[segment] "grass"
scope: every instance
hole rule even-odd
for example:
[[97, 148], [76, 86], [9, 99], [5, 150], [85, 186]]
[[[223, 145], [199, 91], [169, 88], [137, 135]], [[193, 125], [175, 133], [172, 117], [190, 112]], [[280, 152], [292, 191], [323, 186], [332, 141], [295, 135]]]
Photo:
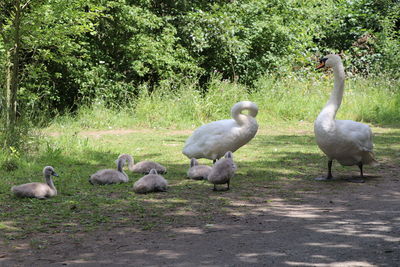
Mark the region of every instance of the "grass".
[[[299, 193], [312, 190], [312, 178], [325, 171], [326, 160], [313, 142], [312, 124], [303, 122], [262, 127], [254, 140], [234, 153], [239, 169], [232, 183], [232, 190], [228, 192], [212, 192], [212, 185], [206, 182], [187, 180], [185, 175], [190, 161], [181, 154], [181, 150], [188, 133], [159, 129], [151, 130], [151, 134], [138, 131], [120, 135], [104, 134], [100, 136], [68, 133], [56, 136], [44, 136], [37, 152], [21, 159], [21, 167], [11, 172], [1, 171], [0, 192], [0, 220], [1, 236], [10, 240], [30, 237], [37, 233], [71, 233], [84, 232], [100, 229], [111, 229], [118, 226], [129, 226], [144, 230], [150, 230], [186, 222], [196, 216], [195, 223], [212, 224], [217, 213], [229, 213], [236, 201], [250, 201], [255, 198], [261, 198], [263, 202], [267, 202], [275, 194], [296, 202]], [[102, 168], [112, 168], [115, 160], [120, 153], [131, 153], [136, 160], [150, 159], [160, 162], [169, 168], [165, 176], [171, 185], [167, 193], [137, 195], [132, 192], [132, 185], [140, 176], [129, 173], [130, 183], [108, 186], [91, 186], [87, 180], [89, 175]], [[53, 165], [60, 176], [54, 180], [59, 193], [57, 197], [42, 201], [35, 199], [22, 199], [14, 197], [10, 191], [12, 185], [41, 180], [41, 172], [44, 165]], [[396, 128], [385, 128], [375, 127], [377, 156], [381, 161], [393, 164], [399, 156], [400, 142], [400, 130]], [[334, 173], [357, 173], [355, 168], [335, 166]], [[283, 185], [288, 182], [299, 184], [298, 192], [289, 190]], [[45, 245], [33, 242], [36, 248]], [[367, 168], [368, 173], [380, 171]], [[202, 163], [211, 163], [203, 158]]]
[[[202, 93], [197, 84], [189, 81], [184, 81], [177, 87], [159, 87], [151, 94], [143, 87], [139, 97], [133, 100], [127, 100], [119, 110], [111, 110], [104, 108], [103, 102], [96, 102], [92, 107], [82, 107], [75, 116], [62, 116], [54, 120], [49, 131], [79, 131], [83, 129], [108, 129], [137, 127], [146, 128], [192, 129], [202, 124], [212, 121], [230, 117], [229, 112], [234, 103], [243, 100], [250, 100], [256, 102], [260, 110], [258, 117], [259, 121], [277, 124], [284, 121], [313, 121], [328, 99], [333, 86], [333, 77], [330, 73], [324, 74], [319, 73], [306, 79], [299, 77], [291, 77], [279, 78], [271, 76], [261, 77], [252, 88], [235, 83], [214, 79], [209, 85], [206, 93]], [[349, 119], [377, 124], [397, 124], [400, 120], [400, 81], [382, 77], [373, 78], [354, 78], [346, 80], [346, 86], [342, 105], [338, 114], [338, 119]]]
[[[226, 82], [214, 82], [206, 95], [201, 96], [194, 85], [183, 86], [179, 94], [161, 90], [150, 96], [145, 93], [131, 107], [118, 111], [107, 110], [100, 103], [90, 109], [82, 108], [76, 117], [69, 116], [59, 117], [32, 142], [26, 145], [26, 151], [13, 154], [12, 160], [18, 168], [0, 170], [0, 236], [8, 240], [34, 237], [37, 233], [53, 233], [71, 234], [102, 229], [106, 230], [121, 226], [135, 227], [142, 230], [150, 230], [189, 222], [193, 224], [214, 224], [215, 216], [239, 210], [246, 212], [246, 207], [239, 206], [242, 201], [255, 201], [270, 202], [275, 194], [292, 201], [301, 201], [301, 192], [314, 190], [312, 178], [325, 172], [326, 159], [315, 144], [312, 122], [328, 97], [332, 81], [324, 78], [305, 82], [297, 79], [275, 80], [269, 77], [259, 80], [253, 91], [240, 85]], [[243, 99], [254, 100], [261, 107], [257, 119], [261, 128], [254, 139], [235, 153], [235, 160], [239, 168], [232, 184], [232, 190], [227, 192], [212, 192], [212, 186], [206, 182], [186, 180], [186, 174], [189, 162], [181, 152], [184, 142], [191, 132], [187, 130], [209, 121], [228, 118], [231, 104]], [[399, 108], [395, 102], [399, 99], [395, 89], [398, 83], [391, 81], [352, 80], [348, 82], [346, 95], [338, 117], [369, 121], [377, 120], [386, 114], [387, 123], [400, 114], [391, 114]], [[122, 153], [130, 153], [136, 161], [153, 160], [161, 163], [169, 169], [165, 176], [170, 185], [168, 193], [137, 195], [132, 192], [132, 184], [142, 176], [129, 173], [130, 183], [108, 186], [93, 186], [88, 183], [89, 175], [103, 168], [113, 168], [115, 159]], [[33, 199], [18, 199], [9, 192], [12, 185], [42, 180], [42, 168], [52, 164], [60, 176], [55, 181], [59, 196], [44, 201]], [[374, 126], [376, 154], [383, 165], [399, 165], [400, 137], [400, 127], [383, 125]], [[341, 173], [345, 176], [357, 172], [357, 168], [344, 167], [334, 164], [334, 173]], [[43, 248], [47, 245], [34, 238], [30, 240], [32, 247]], [[378, 174], [380, 169], [367, 168], [367, 172]], [[287, 189], [289, 183], [297, 184], [297, 189]], [[117, 132], [101, 131], [116, 129], [125, 129]], [[5, 162], [4, 155], [0, 154], [0, 161]], [[333, 183], [328, 185], [335, 189], [338, 185]], [[200, 160], [201, 163], [211, 164], [206, 160]]]

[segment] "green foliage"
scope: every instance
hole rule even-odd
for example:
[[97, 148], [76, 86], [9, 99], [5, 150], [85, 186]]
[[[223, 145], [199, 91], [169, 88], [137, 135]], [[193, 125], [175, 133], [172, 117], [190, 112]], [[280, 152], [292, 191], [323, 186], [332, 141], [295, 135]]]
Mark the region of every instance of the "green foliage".
[[[258, 123], [266, 125], [280, 123], [286, 121], [302, 121], [313, 122], [329, 98], [333, 85], [333, 76], [330, 72], [311, 75], [309, 79], [304, 79], [301, 75], [283, 78], [271, 75], [262, 76], [251, 87], [228, 81], [216, 76], [210, 81], [205, 92], [196, 81], [187, 80], [179, 84], [172, 82], [150, 92], [146, 86], [141, 87], [137, 98], [127, 105], [117, 108], [107, 108], [104, 102], [98, 101], [91, 107], [85, 106], [79, 109], [77, 113], [58, 117], [54, 120], [49, 130], [62, 129], [69, 132], [79, 131], [83, 129], [109, 129], [128, 128], [134, 126], [138, 128], [157, 128], [182, 129], [193, 128], [212, 121], [231, 118], [230, 113], [231, 107], [239, 101], [246, 100], [254, 101], [259, 106]], [[349, 119], [377, 124], [397, 124], [400, 120], [400, 104], [399, 81], [388, 77], [381, 77], [367, 78], [357, 77], [346, 80], [343, 103], [337, 115], [339, 119]]]
[[[265, 75], [284, 78], [294, 72], [298, 77], [308, 75], [311, 63], [316, 57], [329, 52], [343, 52], [347, 70], [355, 74], [375, 75], [382, 73], [398, 79], [400, 44], [399, 40], [400, 4], [394, 0], [319, 1], [279, 0], [213, 1], [198, 0], [194, 1], [100, 0], [47, 1], [29, 1], [22, 19], [22, 43], [21, 82], [18, 107], [19, 114], [37, 122], [44, 122], [60, 113], [74, 111], [81, 105], [89, 107], [99, 101], [110, 109], [130, 108], [140, 102], [143, 107], [143, 90], [150, 94], [155, 90], [162, 90], [152, 96], [166, 101], [165, 97], [179, 98], [178, 93], [187, 92], [177, 88], [196, 83], [196, 103], [204, 102], [203, 97], [211, 81], [215, 83], [215, 77], [221, 78], [219, 85], [223, 87], [225, 79], [253, 87]], [[12, 0], [0, 3], [0, 82], [3, 88], [6, 82], [5, 71], [7, 64], [6, 52], [10, 47], [10, 36], [14, 33], [9, 21], [13, 17]], [[146, 112], [137, 112], [138, 116], [147, 117]], [[200, 117], [205, 120], [211, 113]], [[170, 94], [164, 90], [173, 90]]]

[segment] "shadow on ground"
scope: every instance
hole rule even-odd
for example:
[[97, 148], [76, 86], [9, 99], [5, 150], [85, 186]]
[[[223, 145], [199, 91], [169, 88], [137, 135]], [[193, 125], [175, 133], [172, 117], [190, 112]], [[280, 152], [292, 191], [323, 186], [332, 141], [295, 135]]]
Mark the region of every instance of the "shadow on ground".
[[[101, 219], [91, 223], [101, 226], [88, 232], [74, 231], [39, 232], [27, 235], [26, 239], [15, 243], [11, 241], [3, 242], [0, 252], [0, 265], [30, 265], [133, 266], [396, 266], [400, 260], [400, 189], [398, 149], [400, 133], [378, 134], [375, 139], [377, 158], [383, 158], [380, 168], [366, 170], [370, 177], [365, 184], [351, 184], [340, 179], [326, 183], [313, 182], [312, 178], [324, 171], [325, 159], [316, 149], [310, 151], [304, 147], [315, 146], [312, 136], [262, 136], [236, 154], [239, 170], [232, 184], [232, 190], [227, 192], [211, 192], [212, 186], [203, 181], [191, 181], [184, 179], [187, 165], [174, 163], [168, 165], [169, 171], [167, 175], [171, 185], [168, 193], [138, 196], [131, 194], [131, 185], [118, 185], [111, 188], [70, 185], [66, 182], [61, 186], [64, 196], [45, 205], [69, 205], [71, 213], [60, 218], [71, 216], [71, 222], [78, 223], [73, 217], [85, 220]], [[337, 178], [345, 178], [357, 174], [357, 167], [336, 167]], [[86, 151], [88, 157], [108, 160], [117, 156], [104, 154], [93, 151]], [[90, 211], [90, 201], [102, 208], [97, 210], [98, 215], [82, 216]], [[264, 147], [266, 155], [258, 158], [250, 152]], [[82, 163], [65, 158], [71, 167]], [[100, 166], [93, 164], [83, 176]], [[65, 176], [70, 176], [74, 173], [69, 169]], [[171, 141], [184, 140], [179, 137]], [[117, 199], [122, 208], [115, 204]], [[79, 202], [75, 196], [80, 193]], [[104, 208], [103, 215], [98, 211]], [[248, 159], [241, 155], [250, 155]], [[27, 202], [20, 201], [21, 206]]]

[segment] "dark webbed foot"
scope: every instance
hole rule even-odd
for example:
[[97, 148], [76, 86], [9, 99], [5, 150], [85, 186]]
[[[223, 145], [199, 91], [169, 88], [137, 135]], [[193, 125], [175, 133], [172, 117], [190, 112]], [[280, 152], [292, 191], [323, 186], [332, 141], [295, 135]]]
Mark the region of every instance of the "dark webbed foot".
[[334, 161], [330, 160], [328, 162], [328, 173], [326, 177], [318, 177], [313, 180], [320, 181], [329, 181], [333, 180], [333, 178], [331, 170], [333, 162]]

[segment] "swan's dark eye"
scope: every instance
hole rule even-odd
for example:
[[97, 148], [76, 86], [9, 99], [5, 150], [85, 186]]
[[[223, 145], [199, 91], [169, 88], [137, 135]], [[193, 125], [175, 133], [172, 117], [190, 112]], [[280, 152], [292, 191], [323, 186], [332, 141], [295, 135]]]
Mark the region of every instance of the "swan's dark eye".
[[320, 63], [324, 63], [329, 59], [327, 58], [321, 58], [320, 61]]

